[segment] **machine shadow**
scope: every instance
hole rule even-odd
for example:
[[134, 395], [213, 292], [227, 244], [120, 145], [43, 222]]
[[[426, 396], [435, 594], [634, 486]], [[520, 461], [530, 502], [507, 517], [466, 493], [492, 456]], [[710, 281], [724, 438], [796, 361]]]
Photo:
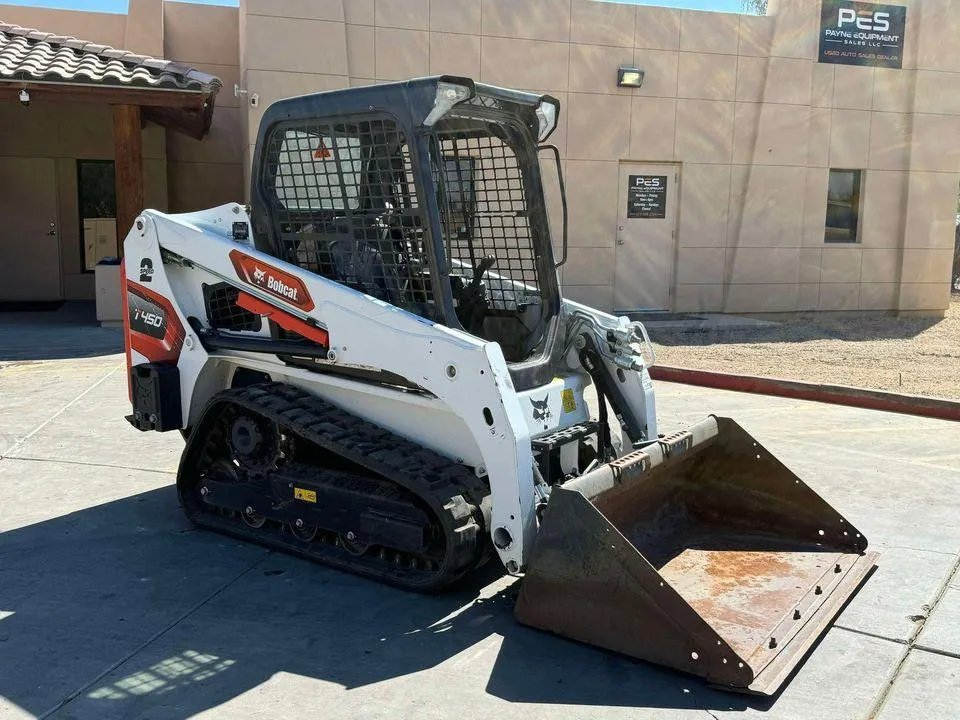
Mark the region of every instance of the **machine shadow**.
[[166, 487], [0, 534], [0, 676], [0, 696], [37, 716], [67, 702], [70, 717], [122, 718], [150, 715], [187, 716], [221, 705], [283, 673], [321, 679], [351, 690], [455, 662], [463, 669], [465, 684], [484, 685], [487, 693], [510, 702], [634, 707], [737, 710], [770, 708], [772, 701], [710, 690], [704, 681], [520, 626], [512, 616], [516, 590], [494, 561], [445, 595], [419, 596], [196, 529], [181, 515], [173, 487]]

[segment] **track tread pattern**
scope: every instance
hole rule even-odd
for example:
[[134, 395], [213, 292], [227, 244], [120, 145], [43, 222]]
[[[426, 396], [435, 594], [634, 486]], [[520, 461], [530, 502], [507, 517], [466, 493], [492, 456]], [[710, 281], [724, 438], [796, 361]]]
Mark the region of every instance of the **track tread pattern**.
[[[199, 431], [207, 425], [206, 414], [216, 407], [229, 403], [259, 414], [285, 427], [288, 431], [397, 484], [420, 498], [433, 511], [444, 531], [446, 542], [445, 560], [433, 581], [413, 580], [410, 571], [400, 574], [386, 567], [380, 580], [417, 590], [435, 590], [458, 579], [485, 559], [489, 551], [480, 505], [490, 488], [472, 469], [354, 415], [298, 388], [284, 383], [266, 383], [219, 392], [211, 401], [186, 450], [178, 476], [178, 487], [189, 470], [185, 465], [193, 443], [205, 443], [207, 434]], [[264, 544], [287, 550], [369, 576], [378, 576], [368, 564], [356, 567], [344, 567], [344, 561], [330, 562], [330, 557], [314, 557], [300, 545], [286, 547], [269, 538], [257, 538]], [[199, 524], [222, 530], [217, 523], [205, 522], [204, 513], [194, 513], [190, 518]]]

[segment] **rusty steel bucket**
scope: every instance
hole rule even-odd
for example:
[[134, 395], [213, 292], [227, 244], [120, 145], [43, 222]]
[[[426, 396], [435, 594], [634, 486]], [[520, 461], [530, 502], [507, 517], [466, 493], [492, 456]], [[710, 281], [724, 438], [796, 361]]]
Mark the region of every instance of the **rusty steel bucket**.
[[553, 489], [518, 598], [516, 616], [524, 624], [700, 676], [725, 689], [767, 695], [774, 695], [872, 569], [877, 555], [866, 552], [867, 540], [859, 531], [731, 419], [712, 416], [700, 424]]

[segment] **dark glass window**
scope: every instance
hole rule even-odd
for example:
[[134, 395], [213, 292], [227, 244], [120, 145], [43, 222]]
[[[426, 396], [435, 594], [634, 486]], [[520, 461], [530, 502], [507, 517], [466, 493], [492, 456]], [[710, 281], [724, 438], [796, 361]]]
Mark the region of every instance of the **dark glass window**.
[[831, 169], [829, 179], [825, 231], [825, 243], [859, 243], [859, 220], [861, 201], [861, 192], [862, 170], [853, 170]]
[[99, 260], [109, 257], [117, 257], [119, 249], [116, 234], [116, 206], [115, 167], [113, 161], [93, 160], [77, 160], [77, 170], [83, 271], [92, 271]]

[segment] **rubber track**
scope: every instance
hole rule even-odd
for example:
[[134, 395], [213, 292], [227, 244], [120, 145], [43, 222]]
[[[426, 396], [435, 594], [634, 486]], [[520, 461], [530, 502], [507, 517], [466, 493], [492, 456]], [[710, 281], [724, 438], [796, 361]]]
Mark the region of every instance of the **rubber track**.
[[[332, 553], [328, 547], [310, 548], [319, 543], [305, 544], [292, 539], [282, 543], [271, 535], [263, 535], [240, 524], [236, 529], [223, 527], [223, 516], [202, 513], [190, 518], [199, 524], [248, 538], [254, 533], [258, 542], [403, 587], [423, 591], [436, 590], [457, 580], [484, 560], [489, 550], [479, 506], [490, 489], [469, 467], [462, 465], [290, 385], [279, 383], [267, 383], [223, 391], [210, 400], [207, 410], [228, 403], [265, 417], [286, 428], [294, 434], [397, 484], [420, 498], [428, 505], [445, 532], [446, 546], [445, 559], [439, 571], [398, 571], [383, 561], [381, 573], [369, 559], [350, 561], [345, 553]], [[195, 433], [183, 455], [178, 480], [194, 469], [188, 459], [195, 443], [205, 444], [211, 433], [205, 432], [201, 438]], [[197, 430], [211, 427], [205, 412]]]

